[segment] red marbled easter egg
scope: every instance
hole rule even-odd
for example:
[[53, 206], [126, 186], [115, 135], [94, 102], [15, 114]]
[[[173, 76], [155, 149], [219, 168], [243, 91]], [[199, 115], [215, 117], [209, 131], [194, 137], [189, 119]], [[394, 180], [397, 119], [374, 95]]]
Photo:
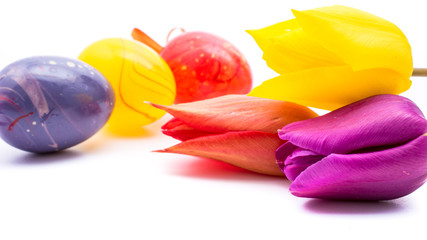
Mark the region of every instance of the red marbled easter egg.
[[177, 89], [176, 103], [188, 102], [206, 99], [228, 94], [246, 94], [251, 90], [252, 84], [252, 77], [249, 65], [243, 55], [229, 42], [215, 35], [203, 32], [184, 32], [167, 43], [160, 53], [163, 59], [167, 62], [173, 73], [175, 78]]

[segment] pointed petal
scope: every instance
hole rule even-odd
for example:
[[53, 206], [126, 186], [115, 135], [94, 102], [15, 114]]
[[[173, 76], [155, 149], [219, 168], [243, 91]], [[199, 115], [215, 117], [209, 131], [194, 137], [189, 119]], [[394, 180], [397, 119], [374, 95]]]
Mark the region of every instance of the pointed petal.
[[218, 133], [212, 132], [204, 131], [193, 128], [189, 126], [180, 120], [176, 118], [173, 118], [161, 127], [161, 130], [163, 134], [167, 135], [179, 140], [184, 141], [190, 139], [208, 135], [217, 134]]
[[343, 6], [332, 6], [303, 11], [297, 11], [293, 10], [294, 15], [303, 29], [311, 38], [319, 43], [325, 48], [339, 56], [356, 71], [375, 68], [384, 68], [396, 71], [404, 78], [408, 79], [411, 75], [412, 71], [412, 60], [411, 49], [407, 39], [400, 29], [390, 22], [376, 16], [357, 9]]
[[301, 28], [296, 19], [291, 19], [286, 21], [285, 21], [274, 24], [260, 29], [254, 30], [246, 30], [246, 32], [250, 34], [261, 48], [262, 48], [263, 44], [269, 44], [270, 39], [276, 37], [278, 37], [286, 35], [291, 31]]
[[308, 36], [298, 24], [295, 19], [286, 21], [258, 30], [251, 30], [247, 31], [255, 40], [263, 52], [263, 58], [269, 67], [278, 73], [281, 74], [304, 70], [312, 68], [345, 65], [345, 63], [335, 54], [327, 50]]
[[378, 95], [354, 103], [319, 117], [289, 124], [279, 131], [279, 137], [290, 142], [295, 145], [315, 152], [324, 155], [328, 155], [332, 153], [348, 153], [356, 150], [379, 146], [387, 146], [405, 143], [421, 135], [427, 131], [427, 122], [419, 108], [410, 100], [401, 96], [395, 95]]
[[157, 152], [176, 153], [202, 157], [218, 160], [255, 172], [265, 174], [283, 176], [283, 174], [277, 165], [274, 154], [275, 150], [284, 142], [277, 137], [277, 134], [259, 132], [248, 131], [244, 132], [230, 132], [222, 134], [202, 137], [197, 138], [182, 142], [176, 145]]
[[282, 75], [264, 82], [259, 86], [253, 89], [249, 94], [251, 96], [261, 97], [286, 101], [294, 102], [301, 105], [314, 107], [322, 109], [332, 110], [346, 105], [361, 99], [380, 94], [398, 94], [409, 89], [411, 82], [393, 71], [385, 69], [372, 69], [355, 72], [348, 66], [341, 66], [339, 67], [332, 67], [318, 68]]
[[228, 95], [206, 100], [188, 103], [184, 103], [171, 106], [167, 106], [152, 104], [156, 107], [166, 111], [192, 128], [210, 132], [243, 131], [249, 130], [252, 131], [260, 131], [273, 133], [277, 133], [278, 129], [291, 122], [312, 118], [318, 115], [306, 107], [289, 102], [251, 97], [244, 95]]
[[427, 135], [425, 134], [404, 145], [382, 151], [360, 154], [350, 154], [346, 155], [338, 154], [333, 154], [314, 164], [309, 167], [299, 175], [291, 185], [290, 190], [293, 195], [301, 197], [306, 197], [332, 199], [363, 200], [385, 200], [397, 198], [404, 196], [414, 191], [422, 185], [427, 180]]

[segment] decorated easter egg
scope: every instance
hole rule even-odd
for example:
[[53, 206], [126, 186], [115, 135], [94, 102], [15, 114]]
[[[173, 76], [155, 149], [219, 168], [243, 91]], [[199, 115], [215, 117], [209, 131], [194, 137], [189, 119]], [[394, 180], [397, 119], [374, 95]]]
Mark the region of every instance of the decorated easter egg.
[[153, 107], [148, 103], [154, 103], [164, 105], [169, 105], [174, 102], [176, 93], [175, 81], [172, 73], [166, 62], [161, 58], [159, 54], [146, 45], [133, 40], [117, 38], [111, 38], [98, 41], [90, 45], [80, 53], [79, 59], [97, 68], [107, 79], [112, 85], [117, 97], [115, 109], [106, 127], [113, 132], [120, 135], [135, 135], [143, 131], [142, 127], [157, 120], [163, 116], [165, 112]]
[[161, 54], [161, 57], [167, 62], [173, 73], [175, 78], [177, 89], [177, 93], [175, 103], [181, 103], [207, 99], [229, 94], [246, 94], [252, 89], [252, 77], [249, 65], [242, 53], [233, 45], [228, 41], [218, 36], [204, 32], [185, 32], [174, 38], [162, 47], [147, 35], [139, 29], [135, 28], [132, 33], [132, 38], [148, 45]]
[[109, 83], [102, 74], [88, 64], [78, 60], [52, 56], [42, 56], [23, 59], [9, 65], [0, 72], [0, 133], [3, 140], [15, 147], [27, 151], [41, 153], [58, 151], [78, 144], [92, 136], [104, 126], [112, 112], [115, 100], [114, 91]]
[[228, 94], [246, 94], [251, 90], [252, 84], [252, 78], [250, 69], [248, 63], [242, 54], [229, 42], [224, 39], [212, 34], [203, 32], [186, 32], [169, 41], [160, 54], [172, 70], [176, 79], [177, 89], [176, 103], [188, 102], [212, 98]]

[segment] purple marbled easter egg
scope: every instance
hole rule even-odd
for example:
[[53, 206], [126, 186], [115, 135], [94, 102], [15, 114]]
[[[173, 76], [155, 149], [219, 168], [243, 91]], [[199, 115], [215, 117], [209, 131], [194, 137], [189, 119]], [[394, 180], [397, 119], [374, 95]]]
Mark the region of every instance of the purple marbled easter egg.
[[0, 72], [0, 135], [9, 144], [22, 150], [39, 153], [52, 152], [58, 151], [78, 144], [92, 136], [104, 126], [111, 114], [115, 103], [115, 97], [112, 87], [102, 74], [88, 64], [78, 60], [52, 56], [42, 56], [23, 59], [9, 65]]

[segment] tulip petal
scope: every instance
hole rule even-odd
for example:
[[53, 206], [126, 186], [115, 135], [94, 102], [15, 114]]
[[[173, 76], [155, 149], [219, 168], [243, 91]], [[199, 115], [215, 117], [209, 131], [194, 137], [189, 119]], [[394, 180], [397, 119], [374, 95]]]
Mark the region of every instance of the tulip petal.
[[254, 172], [271, 175], [283, 176], [282, 172], [276, 163], [274, 152], [284, 141], [279, 139], [276, 134], [251, 131], [246, 131], [242, 132], [229, 132], [221, 134], [201, 137], [185, 141], [166, 149], [157, 151], [157, 152], [176, 153], [202, 157], [209, 158], [222, 161]]
[[357, 154], [333, 154], [326, 157], [309, 167], [299, 175], [291, 185], [290, 190], [293, 195], [301, 197], [306, 197], [330, 199], [361, 200], [385, 200], [397, 198], [404, 196], [414, 191], [422, 185], [427, 180], [427, 135], [425, 134], [412, 141], [400, 146], [376, 152]]
[[325, 157], [325, 156], [316, 153], [306, 149], [300, 148], [292, 144], [291, 142], [287, 141], [276, 150], [276, 160], [279, 167], [285, 175], [289, 180], [294, 181], [298, 175], [308, 167], [318, 161]]
[[260, 29], [254, 30], [246, 30], [246, 32], [250, 34], [254, 39], [257, 43], [259, 45], [269, 44], [271, 42], [269, 42], [271, 38], [278, 37], [286, 35], [291, 31], [298, 29], [302, 28], [301, 27], [296, 20], [297, 19], [291, 19], [286, 21], [285, 21], [274, 24]]
[[345, 65], [345, 63], [335, 54], [327, 50], [318, 43], [311, 39], [303, 30], [296, 21], [296, 19], [292, 19], [287, 21], [276, 24], [257, 30], [246, 30], [255, 40], [263, 52], [263, 58], [269, 67], [278, 73], [281, 74], [304, 70], [312, 68], [334, 66]]
[[154, 106], [166, 111], [189, 126], [193, 128], [209, 132], [244, 131], [260, 131], [273, 133], [277, 133], [278, 129], [289, 123], [301, 120], [312, 118], [318, 115], [308, 108], [294, 103], [254, 97], [243, 95], [228, 95], [219, 97], [195, 102], [178, 104], [171, 106], [167, 106], [152, 104]]
[[301, 148], [298, 148], [292, 152], [292, 154], [287, 157], [284, 162], [284, 169], [282, 169], [286, 176], [289, 180], [294, 181], [298, 175], [308, 167], [324, 158], [325, 157], [324, 155], [320, 155], [312, 151]]
[[179, 140], [184, 141], [190, 139], [208, 135], [217, 134], [218, 133], [212, 132], [204, 131], [193, 128], [176, 118], [173, 118], [161, 127], [161, 130], [163, 134], [167, 135]]
[[316, 107], [316, 108], [332, 110], [359, 100], [378, 94], [397, 94], [405, 90], [409, 89], [411, 82], [404, 79], [394, 71], [386, 69], [372, 69], [355, 72], [348, 66], [333, 67], [317, 68], [288, 74], [284, 74], [275, 78], [265, 81], [259, 86], [253, 89], [249, 94], [250, 96], [263, 97], [279, 100], [292, 102], [306, 106]]
[[287, 141], [278, 148], [277, 148], [275, 153], [276, 161], [276, 162], [281, 170], [284, 172], [285, 162], [285, 161], [289, 155], [291, 155], [293, 151], [297, 149], [298, 147], [292, 144], [291, 142]]
[[289, 124], [279, 131], [279, 137], [284, 140], [288, 140], [293, 144], [299, 147], [307, 149], [323, 155], [328, 155], [332, 153], [347, 153], [361, 149], [379, 146], [387, 146], [405, 143], [421, 135], [427, 131], [427, 122], [419, 108], [410, 100], [401, 96], [395, 95], [377, 95], [351, 104], [319, 117]]
[[304, 31], [313, 39], [327, 49], [340, 57], [356, 71], [375, 68], [384, 68], [394, 70], [401, 74], [402, 78], [408, 81], [412, 71], [412, 60], [411, 49], [407, 39], [400, 29], [392, 23], [376, 16], [357, 9], [343, 6], [332, 6], [303, 11], [299, 11], [293, 10], [294, 15]]

